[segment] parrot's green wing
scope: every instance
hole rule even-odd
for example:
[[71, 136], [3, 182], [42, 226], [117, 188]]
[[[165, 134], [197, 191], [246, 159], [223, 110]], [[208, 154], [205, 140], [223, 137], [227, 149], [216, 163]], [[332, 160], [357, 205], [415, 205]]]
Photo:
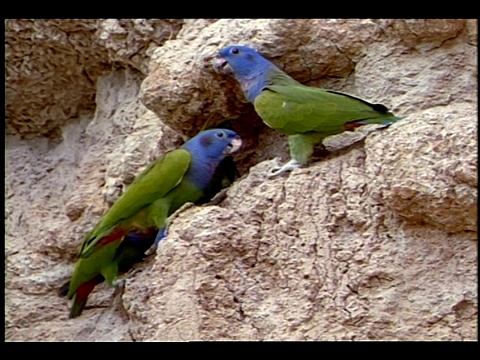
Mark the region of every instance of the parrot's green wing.
[[161, 158], [154, 162], [137, 177], [131, 184], [126, 191], [114, 204], [90, 233], [85, 240], [80, 251], [80, 257], [85, 258], [91, 255], [94, 251], [95, 247], [99, 241], [112, 231], [113, 227], [121, 221], [129, 218], [146, 206], [163, 197], [180, 183], [189, 167], [191, 162], [191, 155], [186, 149], [177, 149], [167, 153]]
[[289, 134], [303, 133], [313, 131], [329, 135], [336, 134], [344, 131], [343, 125], [350, 122], [377, 123], [384, 123], [396, 118], [382, 105], [369, 103], [363, 100], [344, 93], [306, 86], [299, 83], [295, 84], [291, 83], [283, 85], [270, 85], [254, 100], [254, 107], [262, 119], [271, 127]]

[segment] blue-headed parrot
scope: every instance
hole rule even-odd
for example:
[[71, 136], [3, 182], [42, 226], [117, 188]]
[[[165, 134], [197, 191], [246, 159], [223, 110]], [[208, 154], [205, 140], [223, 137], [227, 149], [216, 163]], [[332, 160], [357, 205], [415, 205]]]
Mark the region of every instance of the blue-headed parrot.
[[74, 301], [68, 317], [75, 318], [81, 314], [89, 295], [96, 285], [106, 280], [110, 286], [114, 286], [118, 275], [128, 271], [134, 264], [145, 257], [145, 251], [152, 247], [156, 248], [160, 240], [165, 236], [168, 217], [186, 203], [197, 203], [207, 201], [221, 189], [225, 177], [232, 182], [232, 159], [229, 155], [238, 150], [242, 142], [240, 138], [234, 131], [226, 129], [210, 129], [200, 133], [175, 150], [168, 152], [148, 166], [131, 184], [124, 193], [111, 207], [84, 240], [71, 279], [59, 291], [59, 295], [66, 295]]
[[287, 134], [291, 158], [289, 162], [273, 170], [272, 176], [291, 170], [307, 163], [313, 153], [315, 145], [321, 144], [326, 137], [367, 124], [379, 124], [387, 126], [401, 119], [393, 115], [384, 105], [371, 103], [351, 95], [335, 91], [312, 87], [301, 84], [264, 57], [256, 50], [246, 46], [234, 45], [221, 49], [214, 60], [213, 65], [217, 72], [231, 75], [239, 82], [247, 100], [253, 104], [257, 113], [268, 126]]

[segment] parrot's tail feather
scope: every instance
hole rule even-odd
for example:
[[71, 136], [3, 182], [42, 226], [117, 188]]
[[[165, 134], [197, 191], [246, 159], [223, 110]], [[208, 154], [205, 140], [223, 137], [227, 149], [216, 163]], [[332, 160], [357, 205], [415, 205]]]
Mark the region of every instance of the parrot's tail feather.
[[69, 281], [65, 283], [58, 289], [57, 293], [59, 297], [64, 297], [68, 295], [70, 285], [70, 281]]
[[344, 131], [351, 131], [355, 130], [355, 128], [365, 125], [372, 124], [376, 124], [385, 125], [385, 127], [387, 127], [396, 122], [404, 118], [405, 117], [399, 117], [391, 115], [390, 116], [375, 118], [363, 120], [359, 120], [348, 122], [344, 124]]
[[103, 281], [103, 276], [96, 276], [90, 280], [80, 285], [77, 290], [75, 294], [73, 303], [70, 311], [69, 318], [75, 318], [81, 315], [87, 301], [88, 297], [93, 290], [96, 285]]
[[75, 299], [75, 300], [74, 304], [73, 304], [69, 314], [69, 318], [72, 319], [77, 317], [80, 316], [86, 303], [87, 299], [79, 300]]
[[394, 115], [384, 118], [380, 118], [379, 121], [380, 119], [379, 123], [382, 124], [389, 125], [394, 123], [405, 118], [405, 116], [392, 116]]

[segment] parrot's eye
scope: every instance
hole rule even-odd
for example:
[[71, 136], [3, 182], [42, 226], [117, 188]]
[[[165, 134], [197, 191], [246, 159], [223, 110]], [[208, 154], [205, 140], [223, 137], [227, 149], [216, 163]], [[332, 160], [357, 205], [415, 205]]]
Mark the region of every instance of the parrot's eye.
[[222, 138], [224, 137], [224, 133], [222, 132], [217, 132], [216, 135], [217, 137]]
[[238, 54], [239, 52], [238, 48], [235, 47], [231, 49], [231, 53], [234, 54]]

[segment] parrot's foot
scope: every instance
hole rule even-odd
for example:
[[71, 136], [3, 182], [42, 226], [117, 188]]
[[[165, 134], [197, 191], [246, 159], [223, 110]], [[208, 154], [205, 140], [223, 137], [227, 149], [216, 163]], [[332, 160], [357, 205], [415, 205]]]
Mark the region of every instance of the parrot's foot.
[[167, 226], [165, 227], [169, 228], [168, 227], [175, 218], [182, 212], [189, 208], [194, 206], [195, 204], [191, 202], [188, 202], [184, 204], [171, 215], [167, 220]]
[[288, 171], [290, 171], [301, 166], [301, 164], [297, 161], [293, 159], [291, 159], [291, 160], [280, 167], [276, 166], [277, 167], [272, 168], [268, 176], [273, 177]]
[[149, 256], [154, 253], [155, 253], [158, 247], [159, 242], [166, 236], [166, 227], [164, 228], [159, 230], [156, 236], [155, 240], [153, 244], [150, 248], [145, 251], [145, 256]]
[[147, 257], [155, 253], [156, 253], [156, 251], [158, 247], [158, 243], [156, 243], [152, 245], [149, 249], [145, 251], [145, 256]]
[[188, 202], [184, 204], [178, 209], [167, 219], [165, 227], [159, 231], [157, 235], [153, 245], [145, 252], [145, 255], [148, 256], [156, 252], [159, 242], [166, 236], [168, 227], [169, 227], [172, 222], [180, 213], [189, 208], [195, 205], [191, 202]]
[[113, 281], [111, 285], [113, 288], [114, 286], [116, 290], [115, 291], [119, 288], [123, 288], [122, 289], [126, 286], [125, 285], [126, 280], [124, 279], [117, 279]]
[[218, 205], [226, 198], [226, 194], [228, 190], [228, 188], [225, 188], [221, 190], [207, 203], [201, 205], [206, 206]]
[[[127, 278], [131, 278], [132, 277], [139, 272], [143, 271], [142, 270], [142, 267], [138, 267], [142, 264], [140, 263], [136, 263], [138, 264], [134, 264], [132, 268], [130, 269], [125, 273], [121, 275], [124, 282], [125, 282]], [[118, 285], [121, 286], [123, 285]]]
[[117, 279], [112, 284], [114, 288], [114, 292], [113, 292], [110, 305], [111, 307], [115, 305], [116, 301], [117, 298], [121, 298], [121, 297], [123, 294], [125, 289], [125, 285], [126, 281]]
[[126, 281], [124, 280], [120, 280], [122, 281], [117, 281], [115, 285], [113, 296], [113, 298], [123, 295], [125, 287]]
[[115, 309], [121, 313], [119, 314], [121, 314], [127, 318], [128, 318], [128, 313], [125, 309], [124, 305], [123, 304], [123, 297], [125, 290], [125, 285], [126, 281], [124, 280], [119, 280], [115, 281], [115, 289], [113, 293], [111, 298], [110, 307], [111, 309]]

